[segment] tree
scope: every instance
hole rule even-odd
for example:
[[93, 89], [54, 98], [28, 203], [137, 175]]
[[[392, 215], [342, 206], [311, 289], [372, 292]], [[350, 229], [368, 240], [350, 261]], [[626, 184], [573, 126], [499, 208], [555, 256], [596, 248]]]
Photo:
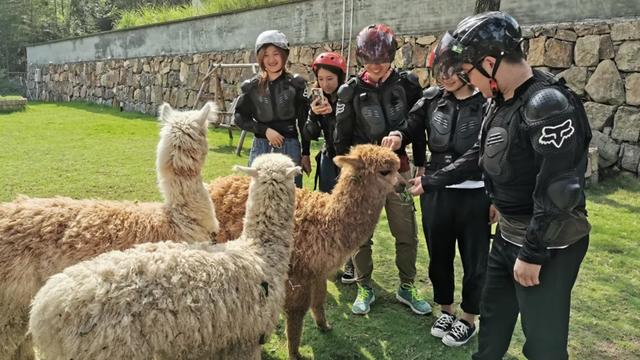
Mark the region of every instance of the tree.
[[499, 0], [476, 0], [474, 14], [476, 14], [488, 11], [496, 11], [500, 10], [500, 5], [501, 1]]

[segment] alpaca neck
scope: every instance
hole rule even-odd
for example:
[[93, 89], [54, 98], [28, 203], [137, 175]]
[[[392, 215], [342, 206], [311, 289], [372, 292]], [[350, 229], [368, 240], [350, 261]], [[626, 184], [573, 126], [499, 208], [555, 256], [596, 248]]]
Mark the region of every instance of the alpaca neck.
[[[293, 234], [294, 203], [295, 189], [284, 189], [283, 185], [277, 186], [265, 186], [258, 189], [254, 189], [254, 184], [250, 184], [249, 195], [244, 221], [243, 236], [263, 245], [263, 246], [284, 245], [285, 249], [289, 248]], [[280, 195], [284, 193], [288, 194], [284, 198]]]
[[[329, 241], [335, 242], [331, 246], [335, 248], [340, 248], [351, 251], [356, 249], [361, 245], [364, 236], [370, 236], [373, 232], [378, 221], [380, 213], [385, 203], [386, 197], [378, 192], [383, 190], [374, 188], [358, 176], [353, 176], [348, 171], [343, 171], [331, 195], [327, 210], [327, 217], [326, 221], [336, 224], [337, 228], [336, 232], [345, 236], [329, 237]], [[343, 221], [348, 218], [351, 221]]]
[[174, 210], [174, 211], [181, 212], [186, 209], [199, 209], [200, 214], [188, 214], [190, 218], [203, 219], [212, 219], [215, 217], [210, 197], [204, 185], [200, 174], [193, 176], [177, 176], [173, 175], [167, 176], [163, 176], [159, 173], [158, 179], [160, 191], [165, 199], [165, 206]]

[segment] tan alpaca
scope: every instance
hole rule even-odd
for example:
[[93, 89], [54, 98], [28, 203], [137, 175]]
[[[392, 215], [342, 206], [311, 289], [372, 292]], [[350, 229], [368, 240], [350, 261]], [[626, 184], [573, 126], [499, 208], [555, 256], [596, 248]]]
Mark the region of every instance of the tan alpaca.
[[[310, 306], [317, 326], [322, 330], [331, 329], [325, 317], [324, 305], [326, 293], [326, 278], [333, 272], [363, 243], [372, 235], [388, 193], [392, 191], [398, 177], [399, 159], [391, 150], [372, 145], [359, 145], [352, 149], [349, 155], [336, 157], [334, 161], [341, 169], [340, 179], [331, 194], [312, 192], [305, 189], [298, 189], [296, 195], [294, 247], [290, 263], [289, 280], [286, 285], [287, 290], [285, 305], [289, 354], [290, 359], [300, 359], [299, 349], [304, 317]], [[221, 227], [216, 238], [218, 242], [224, 242], [235, 238], [241, 230], [243, 214], [241, 210], [246, 200], [248, 184], [246, 178], [230, 176], [214, 180], [209, 187]]]
[[159, 189], [165, 199], [165, 203], [146, 203], [93, 200], [76, 200], [61, 197], [45, 199], [20, 198], [13, 202], [0, 204], [0, 359], [29, 359], [33, 357], [29, 340], [25, 337], [28, 319], [28, 309], [31, 299], [50, 276], [73, 264], [111, 250], [127, 249], [137, 243], [160, 241], [166, 239], [200, 241], [208, 240], [218, 227], [210, 197], [202, 182], [200, 172], [208, 152], [207, 133], [207, 118], [214, 105], [209, 103], [200, 111], [176, 112], [166, 103], [159, 108], [159, 118], [162, 124], [157, 152], [157, 173]]
[[238, 240], [224, 244], [212, 245], [208, 242], [193, 244], [166, 242], [142, 244], [128, 250], [110, 252], [72, 266], [51, 278], [34, 297], [29, 326], [37, 352], [47, 360], [86, 359], [96, 360], [189, 359], [260, 360], [262, 342], [276, 327], [285, 296], [285, 286], [293, 236], [293, 218], [295, 195], [294, 176], [301, 172], [291, 159], [282, 154], [265, 154], [255, 159], [253, 167], [242, 170], [251, 175], [244, 230]]

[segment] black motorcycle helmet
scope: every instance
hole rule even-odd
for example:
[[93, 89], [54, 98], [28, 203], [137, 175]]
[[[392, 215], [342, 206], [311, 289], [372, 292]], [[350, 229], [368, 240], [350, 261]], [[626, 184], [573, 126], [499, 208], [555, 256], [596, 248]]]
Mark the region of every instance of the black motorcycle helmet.
[[[439, 45], [439, 65], [443, 67], [445, 72], [452, 72], [459, 68], [462, 63], [472, 64], [478, 71], [486, 77], [493, 80], [500, 63], [504, 56], [512, 54], [522, 54], [521, 46], [522, 38], [520, 26], [514, 18], [504, 12], [492, 11], [470, 16], [461, 21], [453, 33], [445, 33]], [[481, 67], [482, 60], [489, 55], [497, 59], [491, 75]]]

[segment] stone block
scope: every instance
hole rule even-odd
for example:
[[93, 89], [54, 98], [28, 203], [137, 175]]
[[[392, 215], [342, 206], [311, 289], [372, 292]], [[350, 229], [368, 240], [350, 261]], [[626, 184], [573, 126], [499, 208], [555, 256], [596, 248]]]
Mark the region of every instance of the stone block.
[[640, 147], [626, 143], [621, 146], [620, 164], [621, 168], [633, 172], [634, 174], [637, 172], [640, 161]]
[[593, 100], [597, 102], [618, 105], [622, 104], [625, 100], [624, 85], [615, 64], [612, 60], [603, 60], [597, 67], [595, 71], [590, 78], [585, 88], [586, 91]]
[[626, 104], [640, 106], [640, 73], [635, 73], [627, 76], [625, 80], [626, 100]]
[[587, 67], [581, 67], [573, 66], [568, 69], [556, 75], [556, 77], [565, 79], [567, 85], [575, 92], [579, 95], [583, 95], [587, 79]]
[[538, 38], [533, 38], [529, 40], [529, 48], [527, 58], [527, 62], [532, 66], [540, 66], [544, 65], [544, 61], [545, 47], [546, 37], [536, 37]]
[[588, 35], [577, 39], [575, 46], [575, 64], [579, 66], [595, 66], [598, 64], [600, 57], [600, 44], [601, 40], [599, 35]]
[[640, 39], [640, 20], [636, 20], [634, 21], [625, 22], [617, 23], [612, 25], [611, 33], [611, 37], [613, 41], [626, 40], [633, 40]]
[[544, 65], [554, 68], [567, 68], [571, 66], [573, 62], [573, 45], [572, 43], [559, 40], [553, 38], [546, 40], [545, 46]]
[[590, 125], [591, 129], [599, 130], [603, 130], [604, 126], [612, 119], [616, 109], [616, 106], [612, 106], [598, 103], [594, 102], [585, 102], [584, 106]]
[[624, 71], [640, 71], [640, 41], [624, 41], [618, 50], [615, 60], [619, 70]]
[[620, 106], [618, 109], [614, 117], [614, 126], [611, 134], [611, 138], [622, 141], [637, 143], [640, 136], [640, 112], [637, 108], [626, 106]]

